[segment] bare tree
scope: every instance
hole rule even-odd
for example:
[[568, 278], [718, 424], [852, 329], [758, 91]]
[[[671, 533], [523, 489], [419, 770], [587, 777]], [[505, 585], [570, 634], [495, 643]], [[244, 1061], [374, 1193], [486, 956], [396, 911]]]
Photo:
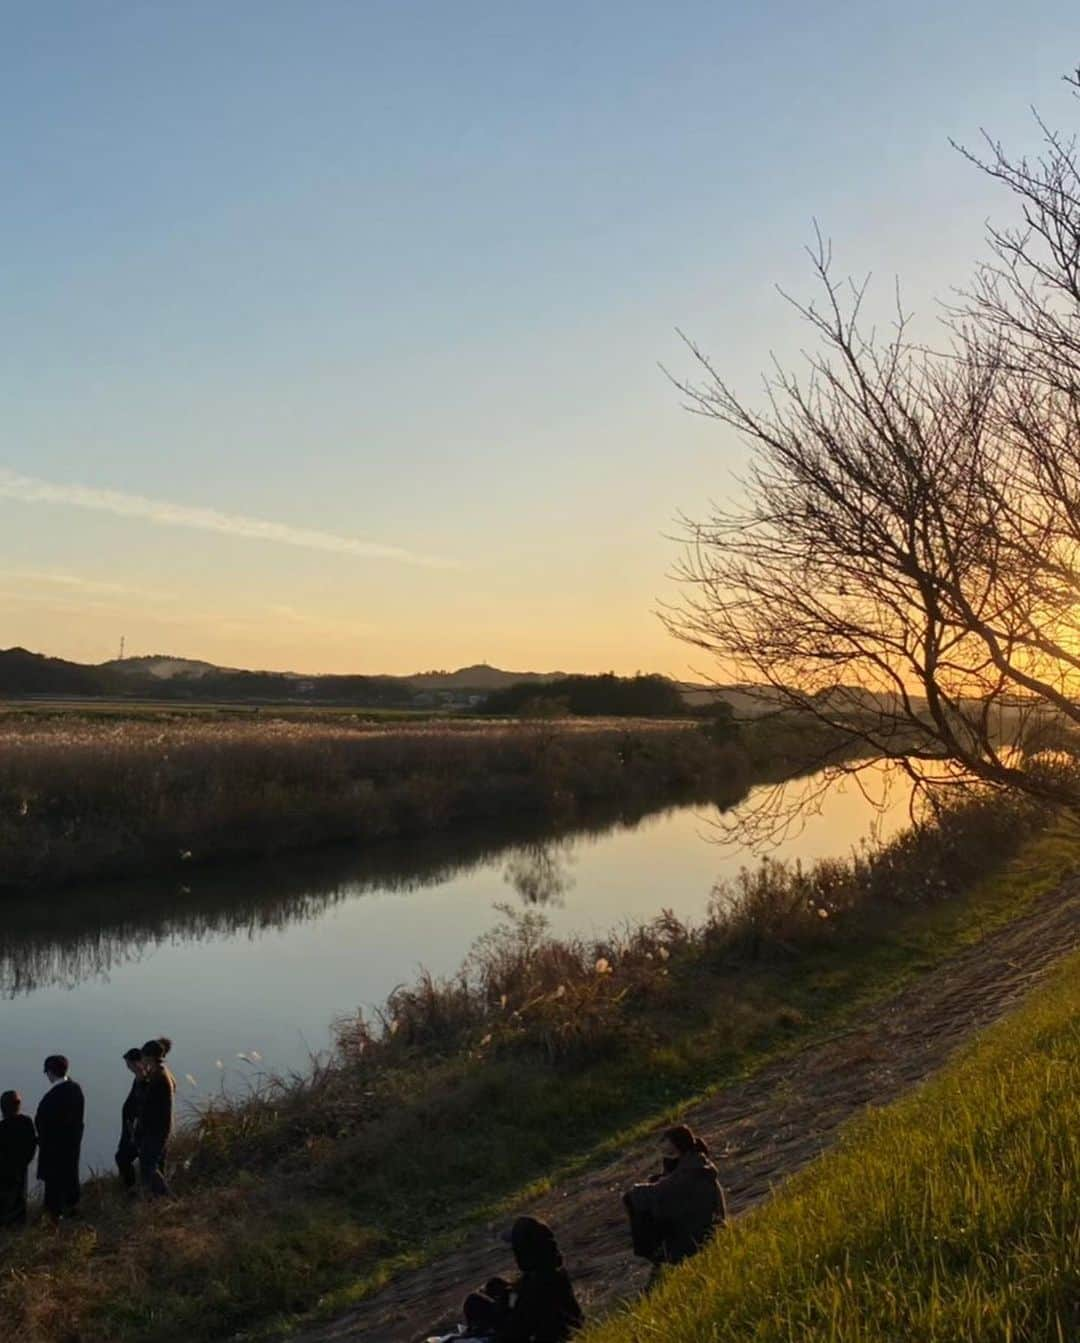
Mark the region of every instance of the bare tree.
[[[923, 789], [980, 783], [1071, 805], [1080, 803], [1080, 786], [1060, 754], [1034, 749], [1053, 730], [1062, 741], [1080, 724], [1080, 182], [1075, 145], [1042, 125], [1044, 153], [1036, 162], [1013, 161], [991, 140], [985, 157], [967, 155], [1021, 200], [1022, 225], [990, 232], [990, 259], [948, 321], [948, 348], [934, 352], [914, 343], [898, 299], [895, 323], [885, 340], [860, 325], [863, 289], [835, 281], [829, 248], [819, 234], [810, 255], [822, 297], [798, 309], [818, 339], [801, 374], [774, 368], [763, 409], [750, 408], [690, 341], [697, 378], [676, 381], [692, 410], [736, 429], [753, 449], [742, 503], [687, 524], [687, 549], [679, 570], [686, 598], [665, 616], [671, 631], [719, 659], [727, 676], [752, 685], [774, 711], [796, 712], [828, 725], [840, 744], [899, 761]], [[835, 768], [858, 769], [846, 748]]]

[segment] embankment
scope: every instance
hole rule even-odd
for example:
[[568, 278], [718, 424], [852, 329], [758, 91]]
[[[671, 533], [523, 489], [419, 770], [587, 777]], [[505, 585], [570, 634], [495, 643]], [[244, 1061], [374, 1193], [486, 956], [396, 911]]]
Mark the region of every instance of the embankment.
[[[585, 1336], [581, 1343], [697, 1343], [706, 1338], [720, 1343], [857, 1340], [1021, 1340], [1055, 1343], [1080, 1337], [1080, 1220], [1076, 1215], [1080, 1158], [1080, 962], [1074, 955], [1035, 996], [926, 1086], [896, 1104], [860, 1117], [833, 1151], [727, 1230], [699, 1258]], [[762, 1200], [770, 1184], [804, 1163], [798, 1144], [814, 1149], [861, 1088], [878, 1105], [886, 1097], [874, 1080], [888, 1069], [916, 1082], [942, 1057], [941, 1045], [988, 1021], [1027, 990], [1039, 969], [1038, 941], [1045, 957], [1059, 955], [1080, 936], [1080, 905], [1074, 892], [1071, 908], [1061, 908], [1052, 943], [1030, 925], [1000, 939], [996, 958], [968, 956], [946, 994], [909, 996], [877, 1036], [865, 1031], [836, 1042], [818, 1061], [817, 1078], [795, 1078], [793, 1104], [774, 1114], [774, 1132], [785, 1141], [758, 1155], [771, 1159], [771, 1179], [759, 1180], [756, 1196], [736, 1198], [736, 1210]], [[746, 1136], [729, 1113], [707, 1130], [724, 1144], [723, 1168], [743, 1175]], [[903, 1048], [913, 1025], [923, 1033], [915, 1050]], [[608, 1261], [609, 1286], [623, 1296], [626, 1277], [617, 1282]], [[337, 1343], [366, 1336], [338, 1330]], [[399, 1336], [393, 1328], [378, 1333], [387, 1343]]]
[[38, 1226], [10, 1246], [0, 1278], [0, 1312], [32, 1343], [62, 1339], [197, 1343], [282, 1322], [322, 1302], [329, 1307], [378, 1292], [391, 1277], [462, 1244], [470, 1229], [532, 1201], [540, 1190], [619, 1151], [656, 1121], [861, 1008], [1027, 909], [1076, 858], [1076, 832], [1034, 833], [1045, 819], [1026, 806], [996, 800], [956, 810], [937, 825], [901, 837], [876, 856], [804, 870], [770, 866], [721, 897], [704, 925], [689, 929], [670, 917], [597, 943], [556, 941], [529, 915], [484, 940], [460, 975], [446, 984], [425, 980], [393, 995], [378, 1023], [357, 1019], [341, 1024], [338, 1057], [306, 1078], [287, 1079], [258, 1097], [214, 1107], [178, 1142], [177, 1201], [166, 1207], [129, 1207], [105, 1181], [90, 1188], [83, 1223], [56, 1239]]

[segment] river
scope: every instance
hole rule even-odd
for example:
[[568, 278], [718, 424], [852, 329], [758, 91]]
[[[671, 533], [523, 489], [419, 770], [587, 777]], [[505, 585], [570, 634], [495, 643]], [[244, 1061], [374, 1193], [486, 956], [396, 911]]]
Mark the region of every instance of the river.
[[[648, 918], [665, 907], [690, 920], [703, 914], [715, 884], [757, 861], [753, 850], [725, 841], [716, 808], [684, 807], [560, 836], [455, 834], [422, 844], [388, 846], [365, 856], [333, 852], [233, 869], [191, 873], [187, 881], [125, 882], [6, 900], [0, 936], [0, 1089], [17, 1088], [32, 1111], [42, 1091], [41, 1060], [52, 1051], [66, 1053], [88, 1096], [84, 1165], [99, 1169], [112, 1163], [120, 1104], [130, 1082], [120, 1055], [152, 1034], [170, 1035], [182, 1109], [224, 1089], [236, 1093], [268, 1074], [306, 1069], [311, 1055], [329, 1048], [333, 1020], [382, 1002], [396, 985], [412, 980], [421, 965], [442, 976], [458, 969], [476, 937], [504, 917], [498, 906], [541, 906], [555, 933], [602, 934], [620, 923]], [[803, 823], [773, 843], [770, 853], [803, 860], [846, 855], [873, 831], [884, 838], [908, 822], [908, 789], [895, 785], [880, 808], [851, 780], [832, 785]], [[723, 819], [752, 810], [764, 799], [756, 788]], [[786, 795], [817, 792], [813, 776], [785, 786]], [[872, 797], [877, 798], [883, 776], [877, 766], [870, 768]]]

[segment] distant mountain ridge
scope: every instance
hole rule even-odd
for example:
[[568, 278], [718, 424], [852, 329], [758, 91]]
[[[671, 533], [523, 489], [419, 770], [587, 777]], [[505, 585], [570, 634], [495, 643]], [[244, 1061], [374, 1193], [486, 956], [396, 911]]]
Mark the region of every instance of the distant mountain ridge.
[[[408, 675], [376, 674], [345, 674], [362, 676], [367, 680], [405, 683], [419, 690], [486, 690], [501, 689], [518, 682], [548, 683], [567, 674], [559, 671], [545, 673], [505, 671], [484, 662], [455, 670], [434, 670]], [[294, 680], [319, 680], [336, 675], [331, 673], [312, 673], [252, 671], [220, 666], [200, 660], [161, 654], [150, 654], [111, 660], [100, 665], [101, 669], [132, 677], [148, 675], [160, 680], [179, 678], [200, 679], [212, 674], [278, 676]]]
[[411, 704], [465, 702], [522, 681], [544, 683], [559, 679], [564, 673], [513, 672], [481, 664], [450, 671], [433, 670], [408, 676], [319, 674], [255, 671], [220, 666], [201, 660], [162, 654], [141, 655], [94, 664], [81, 664], [17, 648], [0, 650], [0, 696], [70, 696], [171, 699], [271, 700], [348, 703], [370, 706], [405, 707]]

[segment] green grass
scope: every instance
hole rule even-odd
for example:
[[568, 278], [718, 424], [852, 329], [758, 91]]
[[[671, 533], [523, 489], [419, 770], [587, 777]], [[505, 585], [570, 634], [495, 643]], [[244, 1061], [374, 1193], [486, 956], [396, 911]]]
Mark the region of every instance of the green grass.
[[588, 1331], [581, 1343], [814, 1343], [986, 1343], [990, 1340], [1065, 1343], [1080, 1336], [1080, 957], [1072, 957], [1047, 986], [929, 1085], [885, 1110], [871, 1113], [848, 1128], [840, 1148], [792, 1180], [766, 1204], [735, 1222], [697, 1260], [677, 1270], [633, 1308]]
[[[181, 1149], [194, 1165], [175, 1182], [181, 1197], [171, 1207], [129, 1209], [106, 1184], [88, 1191], [85, 1225], [57, 1239], [38, 1228], [8, 1247], [0, 1277], [0, 1313], [30, 1343], [58, 1343], [62, 1339], [200, 1343], [242, 1331], [268, 1330], [317, 1307], [329, 1312], [371, 1292], [397, 1267], [426, 1260], [460, 1239], [478, 1222], [520, 1206], [532, 1193], [596, 1161], [715, 1088], [861, 1011], [865, 1006], [1020, 912], [1071, 868], [1079, 852], [1075, 827], [1058, 826], [1034, 838], [995, 872], [941, 899], [886, 902], [850, 922], [807, 920], [802, 951], [749, 960], [716, 948], [672, 956], [670, 986], [640, 1002], [610, 1052], [560, 1060], [510, 1041], [503, 1055], [475, 1048], [445, 1054], [408, 1041], [374, 1076], [346, 1068], [319, 1086], [287, 1090], [272, 1100], [222, 1111]], [[989, 865], [987, 818], [968, 838], [969, 857]], [[916, 850], [907, 856], [910, 871], [924, 870]]]

